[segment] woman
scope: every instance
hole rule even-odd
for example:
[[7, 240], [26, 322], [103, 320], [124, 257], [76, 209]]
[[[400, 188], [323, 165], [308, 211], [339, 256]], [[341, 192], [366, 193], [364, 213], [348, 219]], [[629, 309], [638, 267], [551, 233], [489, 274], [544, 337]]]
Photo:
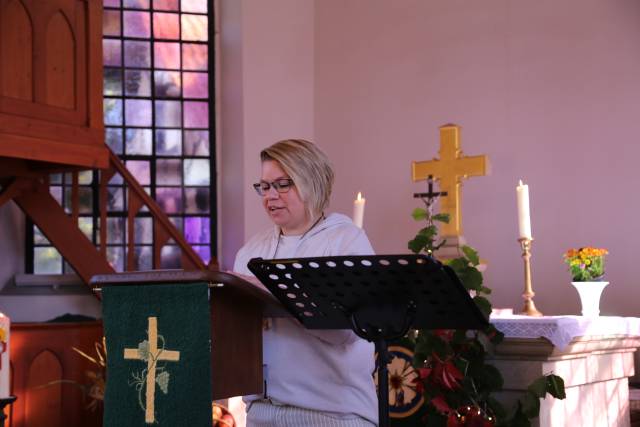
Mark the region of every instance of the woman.
[[[306, 330], [293, 318], [273, 319], [263, 333], [263, 353], [266, 389], [264, 395], [247, 397], [247, 426], [371, 426], [377, 424], [377, 400], [372, 375], [374, 368], [374, 349], [372, 344], [360, 339], [350, 330]], [[262, 205], [275, 227], [254, 236], [237, 254], [233, 271], [245, 275], [252, 275], [246, 265], [251, 258], [261, 257], [266, 259], [346, 255], [371, 255], [373, 250], [364, 232], [346, 216], [334, 213], [325, 216], [334, 179], [334, 173], [326, 155], [313, 144], [303, 140], [283, 140], [261, 151], [262, 171], [260, 182], [253, 185], [262, 199]]]

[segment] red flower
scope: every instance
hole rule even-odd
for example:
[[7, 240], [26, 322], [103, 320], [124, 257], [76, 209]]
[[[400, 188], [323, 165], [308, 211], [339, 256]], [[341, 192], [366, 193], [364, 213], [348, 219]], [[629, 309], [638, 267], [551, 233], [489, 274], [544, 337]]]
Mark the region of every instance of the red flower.
[[448, 342], [452, 339], [455, 331], [454, 330], [444, 329], [440, 329], [432, 331], [434, 334], [445, 341]]
[[464, 375], [460, 371], [451, 361], [443, 362], [436, 358], [437, 362], [433, 369], [433, 381], [441, 385], [448, 390], [453, 390], [461, 388], [459, 381], [463, 379]]
[[486, 416], [479, 408], [468, 406], [459, 408], [457, 411], [450, 413], [447, 419], [447, 427], [492, 427], [495, 425], [495, 421], [491, 418]]
[[423, 367], [418, 369], [418, 372], [420, 379], [424, 379], [428, 377], [433, 369], [429, 368]]
[[447, 414], [452, 412], [452, 409], [445, 400], [442, 396], [438, 396], [434, 398], [433, 398], [430, 403], [441, 413]]

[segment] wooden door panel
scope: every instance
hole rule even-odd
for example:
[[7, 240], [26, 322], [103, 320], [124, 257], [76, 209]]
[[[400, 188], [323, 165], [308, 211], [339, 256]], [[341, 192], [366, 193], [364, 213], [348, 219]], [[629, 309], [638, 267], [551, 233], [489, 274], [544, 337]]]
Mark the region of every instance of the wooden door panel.
[[[0, 157], [15, 157], [46, 162], [50, 155], [51, 162], [80, 166], [107, 167], [108, 153], [104, 140], [102, 101], [102, 0], [0, 0]], [[22, 146], [18, 149], [12, 146], [17, 142]]]
[[46, 59], [44, 73], [46, 81], [46, 94], [43, 104], [68, 109], [76, 109], [75, 69], [77, 65], [74, 59], [77, 48], [75, 44], [73, 32], [67, 18], [59, 12], [53, 15], [47, 26], [46, 47]]
[[7, 64], [12, 66], [0, 66], [0, 96], [19, 99], [31, 102], [33, 98], [33, 66], [32, 62], [33, 48], [33, 29], [29, 14], [21, 2], [14, 0], [0, 5], [0, 64]]
[[[87, 96], [93, 96], [86, 84], [87, 60], [86, 47], [87, 11], [87, 3], [80, 0], [56, 0], [40, 1], [0, 0], [0, 10], [11, 10], [11, 15], [20, 16], [24, 22], [32, 23], [21, 30], [20, 43], [14, 34], [3, 43], [7, 55], [29, 55], [28, 63], [21, 67], [23, 72], [18, 76], [11, 59], [0, 63], [0, 75], [4, 75], [3, 86], [12, 87], [15, 79], [21, 82], [18, 87], [27, 86], [24, 75], [28, 66], [29, 85], [32, 91], [29, 95], [13, 96], [5, 95], [4, 89], [0, 94], [8, 97], [0, 105], [1, 112], [59, 123], [65, 123], [79, 126], [88, 125], [87, 108]], [[22, 45], [31, 39], [32, 48], [24, 52]], [[6, 28], [9, 33], [13, 33], [13, 22], [7, 22]]]
[[60, 381], [64, 379], [60, 361], [50, 350], [44, 350], [35, 357], [29, 367], [26, 384], [30, 393], [26, 395], [25, 405], [26, 411], [30, 416], [26, 423], [26, 427], [62, 427], [62, 401], [63, 385]]
[[[82, 323], [12, 323], [11, 328], [11, 351], [10, 356], [12, 372], [12, 394], [19, 398], [11, 407], [8, 427], [100, 427], [102, 418], [102, 409], [94, 410], [87, 407], [90, 401], [78, 385], [88, 385], [90, 381], [86, 371], [97, 371], [95, 365], [71, 349], [75, 347], [95, 357], [95, 343], [102, 341], [102, 326], [100, 322], [84, 322]], [[62, 384], [54, 381], [65, 380]]]

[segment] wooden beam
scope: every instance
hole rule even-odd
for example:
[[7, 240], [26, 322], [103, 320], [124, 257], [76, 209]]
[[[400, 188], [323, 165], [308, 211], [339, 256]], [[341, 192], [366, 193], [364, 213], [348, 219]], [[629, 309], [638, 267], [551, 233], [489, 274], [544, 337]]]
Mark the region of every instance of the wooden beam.
[[0, 206], [16, 197], [21, 194], [25, 190], [31, 188], [33, 185], [31, 180], [22, 178], [18, 178], [12, 180], [0, 193]]
[[96, 248], [67, 214], [57, 201], [52, 197], [44, 183], [37, 181], [33, 181], [34, 190], [21, 192], [13, 199], [24, 212], [30, 218], [73, 268], [83, 281], [88, 284], [92, 276], [98, 274], [110, 274], [115, 272], [104, 257], [102, 257]]

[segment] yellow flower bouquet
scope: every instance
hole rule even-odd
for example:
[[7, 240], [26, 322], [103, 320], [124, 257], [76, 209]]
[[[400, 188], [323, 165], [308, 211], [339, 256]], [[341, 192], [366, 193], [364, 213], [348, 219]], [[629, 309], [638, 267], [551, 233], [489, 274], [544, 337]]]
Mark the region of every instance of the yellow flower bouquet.
[[590, 247], [583, 247], [578, 249], [569, 249], [563, 256], [565, 262], [568, 266], [574, 282], [597, 281], [601, 281], [604, 274], [604, 258], [609, 252], [605, 249]]

